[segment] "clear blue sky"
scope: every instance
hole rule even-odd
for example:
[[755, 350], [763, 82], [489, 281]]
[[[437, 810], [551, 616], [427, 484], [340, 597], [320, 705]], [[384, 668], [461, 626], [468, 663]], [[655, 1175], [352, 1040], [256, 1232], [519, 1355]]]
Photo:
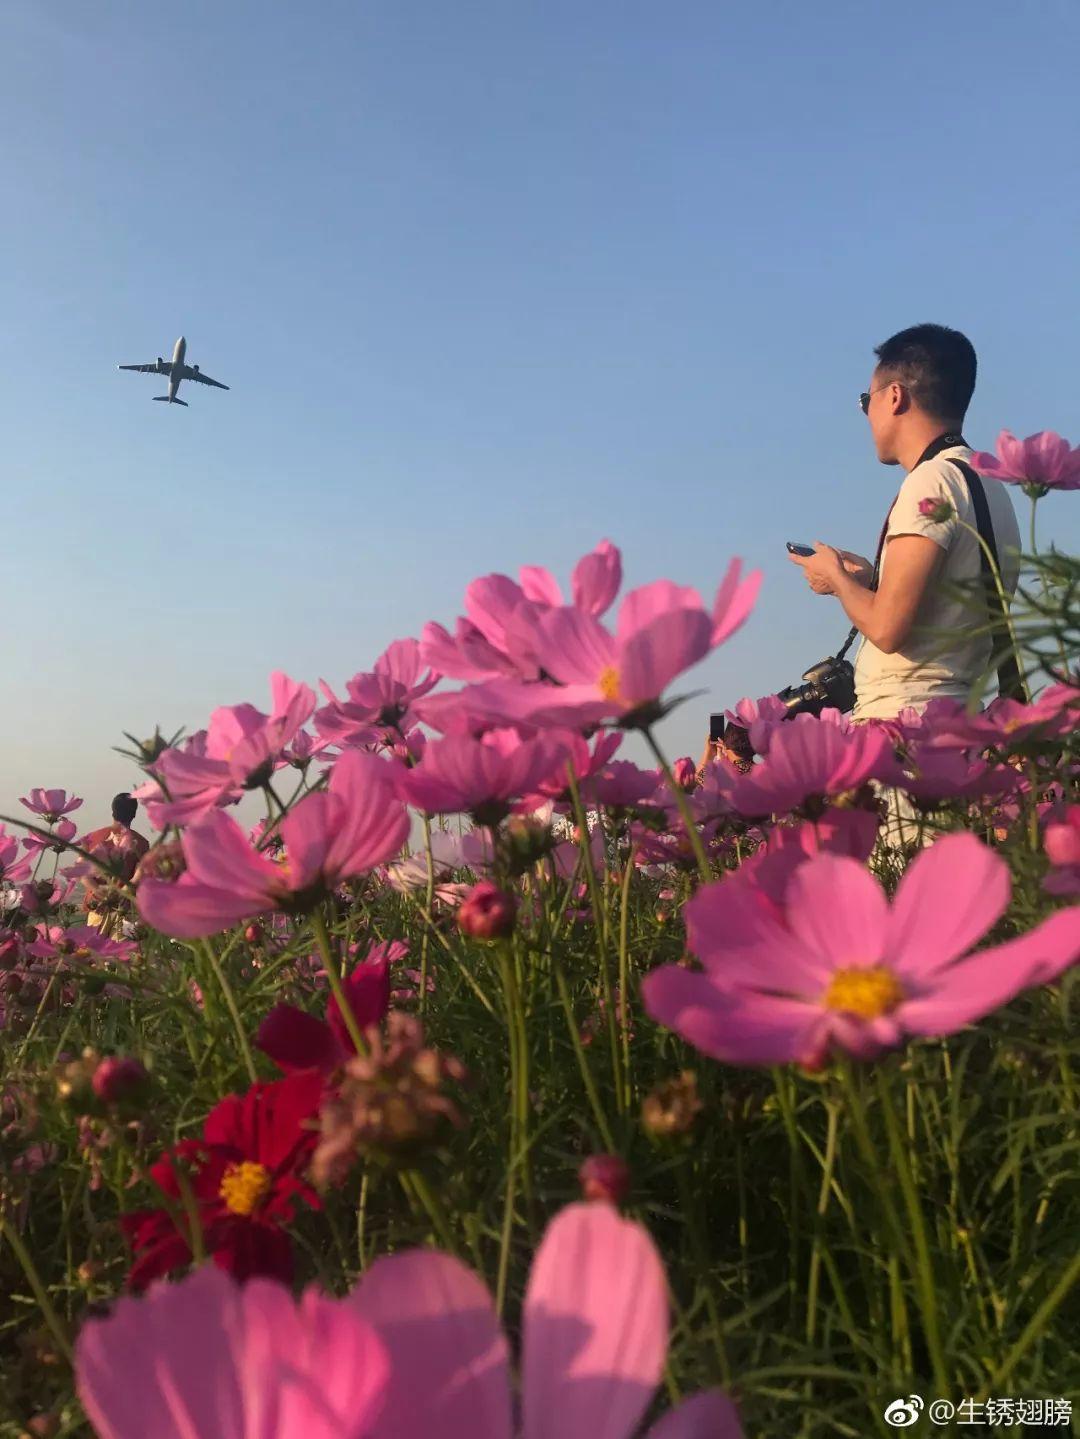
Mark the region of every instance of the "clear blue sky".
[[[452, 621], [469, 578], [532, 561], [566, 575], [575, 557], [606, 535], [622, 546], [631, 584], [664, 575], [710, 591], [733, 553], [766, 568], [764, 596], [747, 631], [691, 676], [702, 710], [782, 685], [835, 644], [845, 625], [834, 603], [810, 597], [783, 554], [789, 536], [869, 550], [899, 474], [876, 465], [856, 403], [876, 344], [900, 326], [930, 318], [964, 328], [977, 344], [982, 370], [968, 435], [986, 446], [1000, 429], [1055, 428], [1080, 441], [1076, 354], [1080, 209], [1080, 12], [1073, 0], [913, 0], [909, 4], [596, 0], [320, 4], [9, 0], [0, 19], [0, 89], [4, 374], [0, 392], [5, 702], [0, 710], [0, 812], [31, 784], [62, 784], [88, 796], [87, 820], [132, 773], [109, 749], [122, 729], [202, 725], [214, 704], [266, 699], [270, 669], [338, 684], [429, 618]], [[114, 368], [167, 354], [182, 331], [192, 360], [234, 388], [191, 392], [187, 411], [151, 403], [161, 381]], [[1073, 548], [1080, 537], [1080, 495], [1049, 498], [1042, 527]], [[702, 715], [683, 710], [665, 723], [670, 752], [699, 749]]]

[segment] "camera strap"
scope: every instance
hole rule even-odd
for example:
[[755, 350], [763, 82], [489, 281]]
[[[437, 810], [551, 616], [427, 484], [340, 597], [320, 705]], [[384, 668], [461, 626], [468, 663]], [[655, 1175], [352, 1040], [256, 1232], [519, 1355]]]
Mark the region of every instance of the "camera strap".
[[[1016, 658], [1011, 646], [1003, 644], [1008, 636], [1008, 627], [1003, 602], [994, 579], [994, 568], [1000, 576], [1000, 565], [993, 527], [982, 481], [976, 471], [964, 461], [951, 457], [950, 462], [955, 465], [968, 485], [979, 535], [987, 548], [979, 547], [980, 567], [992, 620], [992, 633], [995, 644], [1004, 650], [997, 672], [999, 692], [1001, 696], [1022, 700], [1026, 697]], [[913, 469], [947, 449], [967, 444], [962, 435], [955, 433], [946, 433], [934, 440], [922, 454]], [[870, 588], [876, 590], [879, 582], [881, 561], [887, 537], [889, 522], [896, 502], [895, 498], [882, 528], [876, 552]], [[835, 658], [838, 663], [845, 655], [860, 632], [853, 626]]]
[[999, 695], [1016, 700], [1025, 700], [1026, 696], [1015, 653], [1011, 643], [1004, 602], [995, 579], [995, 570], [1000, 577], [1001, 570], [991, 517], [981, 477], [967, 462], [956, 459], [950, 460], [966, 480], [972, 500], [978, 532], [986, 547], [979, 546], [980, 565], [991, 622], [991, 633], [995, 648], [1000, 648], [1002, 657], [997, 667]]

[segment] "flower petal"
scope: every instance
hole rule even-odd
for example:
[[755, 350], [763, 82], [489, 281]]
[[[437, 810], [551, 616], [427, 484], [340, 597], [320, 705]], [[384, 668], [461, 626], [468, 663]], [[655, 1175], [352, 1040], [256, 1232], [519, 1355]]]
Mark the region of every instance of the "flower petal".
[[372, 1426], [369, 1439], [511, 1439], [511, 1417], [508, 1352], [489, 1294], [480, 1280], [455, 1258], [437, 1252], [416, 1250], [378, 1259], [367, 1271], [348, 1302], [374, 1326], [390, 1356], [391, 1369], [384, 1416]]
[[1008, 905], [1011, 889], [1009, 870], [1004, 861], [970, 833], [946, 835], [914, 858], [899, 885], [888, 922], [885, 959], [900, 972], [924, 980], [969, 950], [996, 923]]
[[668, 1309], [664, 1268], [652, 1240], [642, 1226], [621, 1218], [611, 1205], [599, 1203], [570, 1205], [551, 1222], [534, 1259], [524, 1304], [522, 1374], [524, 1439], [562, 1439], [579, 1435], [594, 1439], [628, 1439], [645, 1410], [660, 1379], [668, 1342]]

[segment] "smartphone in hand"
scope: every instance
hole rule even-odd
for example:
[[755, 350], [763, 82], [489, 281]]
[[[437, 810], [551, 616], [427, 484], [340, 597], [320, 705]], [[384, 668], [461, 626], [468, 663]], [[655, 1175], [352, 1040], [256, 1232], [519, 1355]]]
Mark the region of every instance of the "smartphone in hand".
[[711, 742], [717, 742], [723, 738], [726, 726], [726, 719], [724, 713], [714, 713], [710, 715], [710, 724], [709, 737]]
[[790, 554], [800, 557], [811, 557], [815, 552], [812, 545], [788, 541], [786, 547]]

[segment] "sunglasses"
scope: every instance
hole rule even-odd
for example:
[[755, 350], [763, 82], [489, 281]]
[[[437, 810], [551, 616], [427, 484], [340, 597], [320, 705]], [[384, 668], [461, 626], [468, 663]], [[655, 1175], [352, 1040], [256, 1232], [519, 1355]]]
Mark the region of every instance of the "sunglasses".
[[872, 395], [899, 382], [895, 381], [889, 381], [873, 390], [860, 393], [859, 399], [859, 405], [864, 416], [868, 415], [869, 406]]

